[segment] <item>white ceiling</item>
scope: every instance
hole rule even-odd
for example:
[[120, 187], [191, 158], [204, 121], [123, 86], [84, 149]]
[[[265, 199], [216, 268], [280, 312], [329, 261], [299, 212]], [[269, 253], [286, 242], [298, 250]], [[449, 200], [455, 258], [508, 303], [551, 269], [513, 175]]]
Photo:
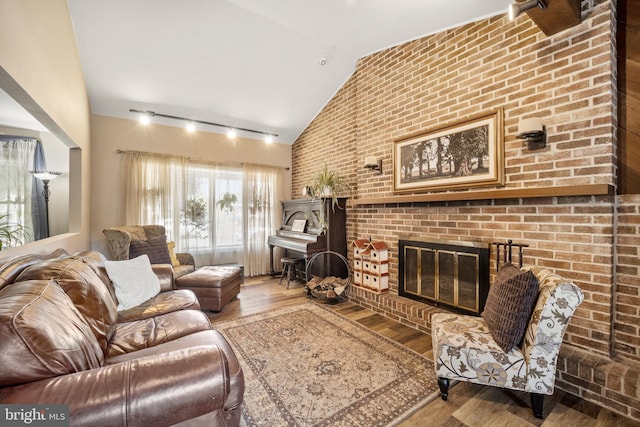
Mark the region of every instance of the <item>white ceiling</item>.
[[[276, 142], [291, 144], [351, 75], [359, 58], [394, 45], [486, 17], [504, 13], [510, 0], [174, 0], [68, 0], [70, 11], [93, 114], [135, 119], [132, 108], [280, 134]], [[199, 126], [202, 131], [225, 132], [223, 128]], [[181, 127], [181, 122], [164, 122]], [[326, 57], [326, 65], [319, 64]]]

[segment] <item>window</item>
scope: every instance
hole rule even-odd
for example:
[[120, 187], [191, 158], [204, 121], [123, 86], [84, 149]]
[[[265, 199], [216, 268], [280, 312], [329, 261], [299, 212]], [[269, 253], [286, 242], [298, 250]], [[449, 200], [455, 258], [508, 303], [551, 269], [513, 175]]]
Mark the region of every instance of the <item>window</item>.
[[220, 248], [241, 247], [243, 242], [243, 217], [242, 198], [243, 178], [241, 170], [214, 170], [202, 167], [192, 167], [189, 174], [188, 195], [180, 212], [180, 234], [182, 238], [187, 240], [189, 249], [199, 251]]
[[13, 139], [0, 141], [0, 226], [7, 227], [6, 230], [11, 233], [13, 238], [3, 234], [2, 239], [3, 247], [15, 246], [33, 240], [33, 222], [31, 214], [32, 198], [32, 186], [33, 178], [29, 171], [32, 167], [36, 141], [32, 139]]
[[283, 168], [248, 164], [235, 166], [193, 162], [188, 158], [149, 153], [124, 152], [121, 180], [124, 191], [121, 218], [124, 225], [156, 224], [165, 225], [168, 238], [176, 243], [176, 251], [190, 253], [198, 266], [242, 262], [247, 275], [266, 274], [269, 270], [268, 234], [277, 228], [276, 222], [279, 217], [279, 203], [282, 194]]

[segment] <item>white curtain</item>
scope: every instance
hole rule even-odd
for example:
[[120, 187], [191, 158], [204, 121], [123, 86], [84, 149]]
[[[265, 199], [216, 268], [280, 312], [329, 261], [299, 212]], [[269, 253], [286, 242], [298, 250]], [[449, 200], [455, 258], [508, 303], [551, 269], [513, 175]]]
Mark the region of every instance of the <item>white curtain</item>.
[[7, 247], [33, 240], [33, 224], [31, 206], [33, 178], [30, 172], [33, 167], [33, 162], [36, 143], [36, 139], [13, 139], [0, 141], [0, 216], [2, 223], [17, 224], [22, 226], [18, 236], [21, 241], [3, 242]]
[[180, 208], [180, 202], [184, 193], [184, 174], [186, 170], [184, 159], [157, 154], [134, 152], [125, 152], [123, 158], [121, 176], [122, 199], [120, 211], [120, 223], [127, 225], [142, 225], [151, 224], [164, 225], [167, 229], [168, 234], [177, 229], [175, 214]]
[[250, 276], [267, 274], [269, 270], [269, 254], [267, 242], [268, 236], [275, 233], [276, 229], [280, 227], [281, 209], [280, 201], [283, 194], [283, 172], [281, 168], [277, 168], [254, 165], [244, 165], [244, 183], [243, 200], [244, 213], [243, 217], [245, 225], [244, 246], [244, 262], [245, 274]]
[[269, 253], [266, 241], [269, 234], [273, 234], [280, 218], [280, 202], [283, 192], [283, 168], [249, 165], [228, 165], [194, 161], [184, 157], [135, 152], [124, 152], [121, 176], [123, 198], [120, 207], [120, 222], [125, 225], [159, 224], [166, 227], [168, 240], [175, 241], [177, 252], [187, 252], [193, 255], [197, 266], [233, 263], [244, 263], [246, 275], [265, 275], [269, 269]]

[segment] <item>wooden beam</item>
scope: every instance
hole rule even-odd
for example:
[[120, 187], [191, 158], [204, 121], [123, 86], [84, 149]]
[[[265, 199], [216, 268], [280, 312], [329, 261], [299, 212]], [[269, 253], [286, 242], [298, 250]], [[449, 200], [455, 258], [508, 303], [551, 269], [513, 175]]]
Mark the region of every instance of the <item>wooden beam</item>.
[[581, 11], [580, 0], [546, 0], [547, 6], [544, 10], [536, 6], [526, 12], [529, 16], [547, 36], [552, 35], [581, 23]]
[[613, 187], [608, 184], [586, 184], [588, 185], [545, 187], [539, 188], [535, 187], [511, 189], [491, 190], [467, 192], [435, 193], [403, 195], [398, 195], [376, 198], [365, 198], [352, 200], [352, 204], [356, 206], [365, 205], [395, 204], [429, 202], [454, 201], [466, 201], [500, 199], [521, 199], [548, 197], [587, 196], [609, 195], [613, 194]]

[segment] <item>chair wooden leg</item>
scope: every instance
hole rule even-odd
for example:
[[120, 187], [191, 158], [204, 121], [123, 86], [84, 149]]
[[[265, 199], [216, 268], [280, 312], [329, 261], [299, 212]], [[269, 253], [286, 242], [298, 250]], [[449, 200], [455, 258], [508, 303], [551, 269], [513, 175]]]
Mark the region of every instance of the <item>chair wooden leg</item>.
[[283, 284], [282, 283], [282, 281], [286, 274], [287, 276], [288, 274], [288, 270], [289, 266], [286, 264], [282, 266], [284, 267], [283, 268], [279, 282], [279, 285]]
[[543, 419], [543, 412], [544, 394], [530, 393], [531, 400], [531, 404], [534, 416], [539, 419]]
[[295, 264], [290, 264], [292, 265], [289, 265], [287, 280], [287, 284], [286, 289], [289, 289], [290, 283], [295, 277]]
[[447, 401], [448, 397], [448, 390], [450, 383], [449, 379], [440, 377], [438, 379], [438, 384], [440, 389], [440, 393], [442, 400]]

